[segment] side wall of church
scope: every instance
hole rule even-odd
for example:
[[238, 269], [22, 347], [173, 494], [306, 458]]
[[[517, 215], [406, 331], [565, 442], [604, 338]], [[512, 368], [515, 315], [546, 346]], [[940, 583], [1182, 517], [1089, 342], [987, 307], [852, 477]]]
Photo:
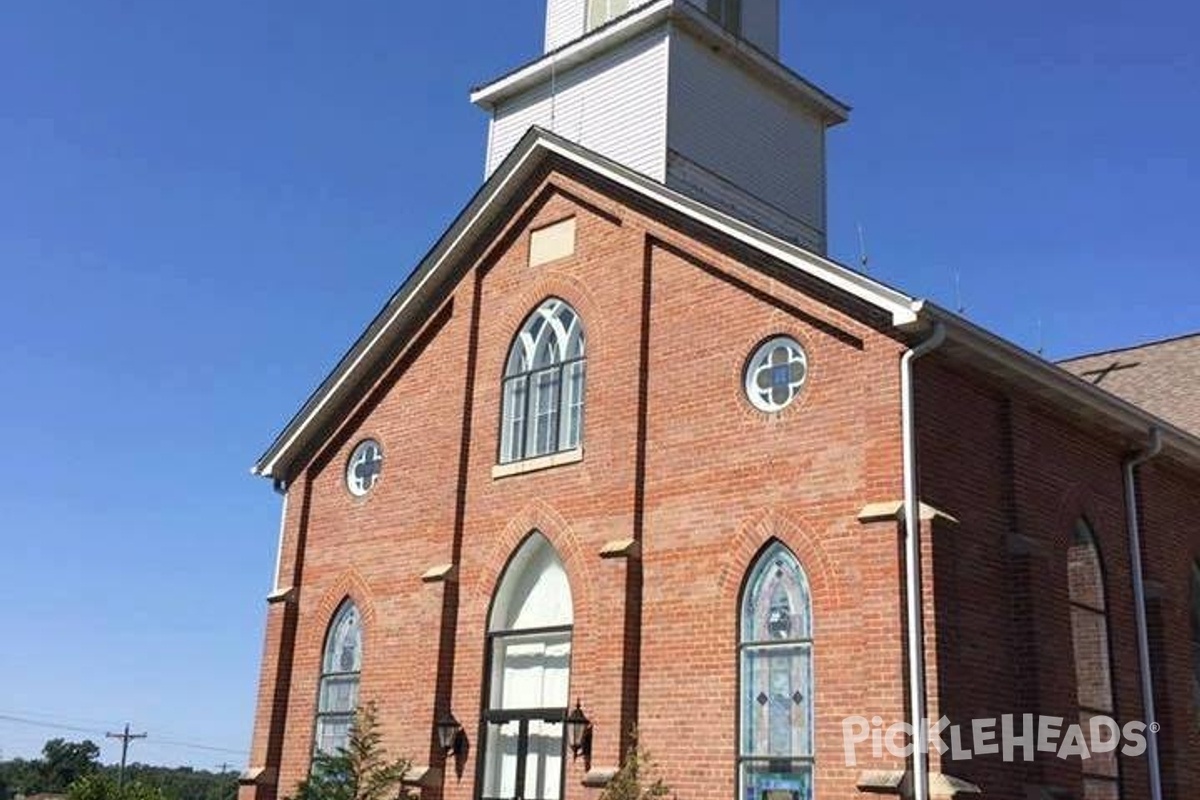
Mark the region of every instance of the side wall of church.
[[[1104, 570], [1113, 696], [1118, 722], [1149, 721], [1142, 706], [1129, 543], [1124, 504], [1123, 461], [1146, 442], [1134, 442], [1071, 417], [1024, 392], [934, 354], [918, 364], [918, 409], [923, 499], [956, 519], [958, 524], [934, 525], [929, 545], [937, 631], [931, 670], [937, 675], [934, 716], [944, 714], [969, 733], [970, 720], [1014, 713], [1019, 734], [1022, 714], [1064, 718], [1066, 726], [1078, 721], [1079, 709], [1068, 581], [1068, 550], [1076, 521], [1085, 519], [1095, 535]], [[1151, 627], [1167, 797], [1193, 796], [1200, 784], [1196, 767], [1198, 718], [1193, 699], [1191, 636], [1189, 621], [1191, 568], [1200, 554], [1200, 527], [1190, 522], [1200, 517], [1200, 477], [1164, 459], [1139, 470], [1145, 564]], [[1014, 763], [1004, 763], [1003, 753], [957, 761], [941, 758], [942, 770], [988, 788], [987, 798], [1026, 798], [1027, 786], [1059, 788], [1082, 798], [1083, 761], [1039, 753], [1031, 764], [1023, 761], [1019, 749]], [[1149, 798], [1147, 758], [1120, 757], [1121, 798], [1135, 800]]]

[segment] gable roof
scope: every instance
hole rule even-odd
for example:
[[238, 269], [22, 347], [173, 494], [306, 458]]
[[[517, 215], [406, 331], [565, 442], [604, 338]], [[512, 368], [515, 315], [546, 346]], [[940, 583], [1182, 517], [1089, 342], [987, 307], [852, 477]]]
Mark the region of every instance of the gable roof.
[[426, 306], [450, 278], [457, 258], [468, 251], [514, 207], [512, 203], [528, 179], [554, 159], [562, 159], [611, 181], [653, 203], [680, 214], [886, 312], [898, 327], [917, 323], [913, 298], [866, 276], [770, 234], [671, 189], [627, 167], [540, 128], [531, 128], [476, 194], [361, 335], [258, 460], [251, 472], [266, 477], [289, 480], [289, 460], [334, 416], [378, 357], [416, 321], [422, 319]]
[[1092, 384], [949, 311], [905, 293], [697, 201], [612, 160], [540, 128], [531, 128], [476, 194], [258, 460], [251, 472], [284, 483], [291, 480], [294, 466], [356, 397], [361, 382], [422, 322], [454, 277], [463, 259], [512, 211], [529, 181], [558, 160], [612, 182], [655, 206], [678, 214], [885, 313], [900, 333], [917, 333], [938, 323], [946, 327], [946, 353], [1028, 388], [1051, 403], [1096, 420], [1124, 437], [1133, 448], [1145, 443], [1152, 428], [1160, 429], [1166, 450], [1200, 467], [1200, 438], [1176, 424]]
[[1200, 434], [1200, 332], [1163, 340], [1076, 357], [1060, 362], [1060, 366], [1092, 384], [1165, 419], [1194, 434]]

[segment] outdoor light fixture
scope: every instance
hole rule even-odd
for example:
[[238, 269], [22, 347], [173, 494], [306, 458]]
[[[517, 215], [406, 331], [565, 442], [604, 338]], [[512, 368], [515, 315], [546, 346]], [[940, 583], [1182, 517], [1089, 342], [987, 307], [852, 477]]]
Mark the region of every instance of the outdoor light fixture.
[[457, 752], [462, 732], [462, 726], [450, 712], [446, 711], [438, 717], [435, 726], [439, 745], [446, 754]]
[[578, 697], [576, 706], [569, 714], [566, 719], [569, 746], [575, 760], [581, 753], [586, 757], [590, 755], [592, 725], [582, 710]]

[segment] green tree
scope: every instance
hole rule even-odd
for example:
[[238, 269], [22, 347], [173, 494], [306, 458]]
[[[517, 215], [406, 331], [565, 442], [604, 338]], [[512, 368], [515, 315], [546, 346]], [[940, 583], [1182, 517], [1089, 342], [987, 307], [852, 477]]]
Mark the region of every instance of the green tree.
[[0, 800], [4, 800], [17, 794], [30, 794], [41, 791], [41, 768], [42, 762], [38, 760], [14, 759], [0, 763], [0, 780], [5, 786], [6, 794], [0, 796]]
[[116, 783], [110, 776], [101, 774], [90, 774], [76, 780], [67, 790], [68, 800], [167, 800], [161, 789], [139, 780], [132, 781], [119, 788]]
[[600, 800], [656, 800], [666, 797], [672, 792], [659, 773], [659, 768], [649, 752], [639, 745], [637, 731], [635, 727], [630, 734], [630, 743], [622, 766], [609, 782], [600, 796]]
[[40, 792], [61, 793], [77, 780], [96, 771], [98, 767], [99, 748], [93, 741], [69, 742], [59, 738], [48, 740], [44, 745], [42, 755]]
[[346, 746], [333, 753], [319, 753], [314, 756], [310, 775], [298, 785], [294, 800], [391, 800], [403, 794], [403, 780], [412, 763], [404, 759], [390, 759], [382, 745], [382, 737], [378, 730], [375, 703], [369, 703], [359, 708]]

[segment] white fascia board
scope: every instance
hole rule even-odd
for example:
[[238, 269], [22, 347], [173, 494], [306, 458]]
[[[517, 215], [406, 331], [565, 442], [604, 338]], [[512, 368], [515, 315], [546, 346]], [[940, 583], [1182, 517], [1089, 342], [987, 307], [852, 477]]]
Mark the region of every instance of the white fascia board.
[[896, 327], [907, 327], [918, 321], [914, 298], [788, 242], [677, 192], [614, 162], [594, 156], [583, 156], [556, 136], [557, 140], [541, 139], [537, 145], [578, 163], [610, 180], [749, 246], [891, 314], [893, 323]]
[[337, 397], [377, 345], [385, 338], [423, 292], [440, 273], [443, 266], [456, 252], [460, 243], [472, 235], [478, 223], [490, 215], [497, 201], [505, 196], [512, 184], [523, 176], [524, 168], [536, 149], [527, 143], [523, 151], [516, 155], [522, 149], [519, 144], [514, 153], [517, 157], [498, 179], [480, 205], [460, 224], [457, 232], [429, 255], [432, 261], [417, 268], [424, 273], [413, 287], [402, 289], [393, 308], [386, 310], [384, 320], [367, 340], [358, 344], [350, 361], [339, 369], [340, 373], [282, 443], [274, 445], [251, 473], [271, 478], [282, 459], [322, 414], [333, 398]]
[[748, 42], [728, 32], [690, 0], [658, 0], [635, 11], [489, 84], [474, 89], [469, 96], [472, 103], [490, 111], [504, 101], [528, 89], [551, 81], [555, 72], [564, 72], [669, 20], [676, 20], [682, 24], [676, 28], [703, 41], [706, 45], [725, 48], [748, 69], [761, 73], [786, 91], [801, 98], [824, 113], [831, 125], [848, 121], [850, 108]]

